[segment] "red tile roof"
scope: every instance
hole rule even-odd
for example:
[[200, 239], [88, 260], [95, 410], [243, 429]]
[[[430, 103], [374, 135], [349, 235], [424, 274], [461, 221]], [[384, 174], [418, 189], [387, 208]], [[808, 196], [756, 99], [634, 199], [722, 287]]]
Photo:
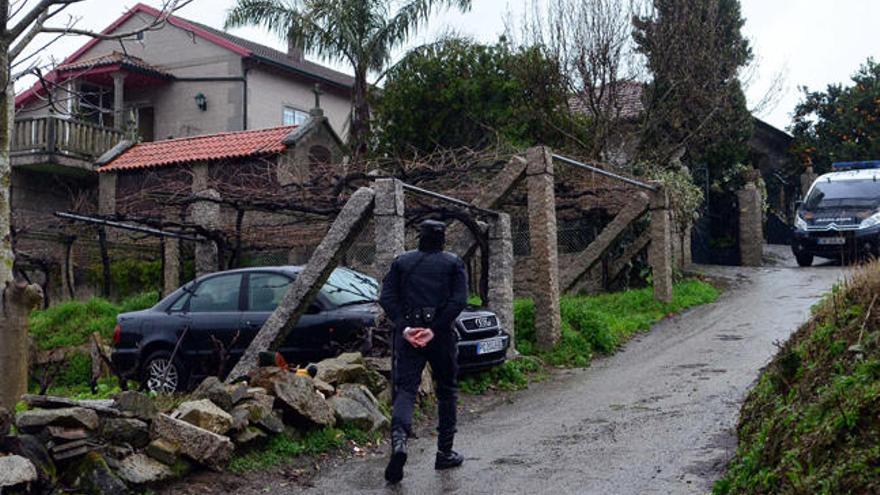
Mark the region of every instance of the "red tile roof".
[[60, 65], [55, 69], [60, 72], [75, 70], [89, 70], [95, 68], [120, 65], [126, 68], [133, 68], [170, 78], [174, 76], [161, 69], [148, 63], [141, 58], [125, 54], [116, 50], [111, 53], [71, 62]]
[[298, 126], [283, 126], [271, 128], [246, 131], [228, 132], [136, 144], [105, 165], [99, 168], [99, 172], [140, 169], [188, 163], [265, 155], [283, 151], [287, 148], [281, 141]]

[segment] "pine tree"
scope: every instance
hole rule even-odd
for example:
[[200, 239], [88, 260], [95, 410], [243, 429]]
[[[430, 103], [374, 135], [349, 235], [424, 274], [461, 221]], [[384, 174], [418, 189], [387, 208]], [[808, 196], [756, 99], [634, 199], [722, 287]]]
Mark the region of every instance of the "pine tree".
[[714, 179], [747, 157], [747, 142], [752, 133], [751, 118], [738, 76], [739, 70], [752, 59], [751, 49], [741, 30], [745, 22], [741, 15], [739, 0], [653, 0], [652, 15], [638, 16], [633, 19], [634, 37], [638, 51], [647, 58], [647, 66], [653, 77], [646, 94], [643, 138], [641, 144], [641, 156], [664, 163], [684, 148], [686, 161], [692, 164], [707, 164]]

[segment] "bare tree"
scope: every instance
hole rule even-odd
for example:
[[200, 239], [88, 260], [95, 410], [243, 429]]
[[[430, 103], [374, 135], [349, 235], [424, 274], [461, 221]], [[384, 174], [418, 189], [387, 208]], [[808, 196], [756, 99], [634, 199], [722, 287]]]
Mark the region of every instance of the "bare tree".
[[[24, 74], [39, 69], [38, 54], [62, 36], [76, 35], [109, 40], [126, 38], [143, 31], [161, 28], [170, 14], [193, 0], [164, 0], [160, 15], [143, 26], [128, 32], [100, 33], [77, 28], [76, 19], [69, 17], [57, 25], [50, 23], [62, 18], [61, 14], [72, 5], [86, 2], [89, 0], [0, 0], [0, 16], [4, 21], [0, 34], [0, 106], [2, 113], [0, 120], [0, 286], [4, 287], [3, 307], [0, 313], [0, 373], [4, 377], [0, 382], [0, 406], [12, 409], [27, 386], [27, 314], [39, 302], [42, 290], [37, 286], [15, 283], [11, 201], [11, 168], [10, 155], [11, 135], [14, 119], [14, 80]], [[52, 38], [36, 50], [26, 53], [38, 36], [45, 33]]]
[[611, 148], [632, 137], [626, 121], [640, 109], [641, 84], [637, 82], [641, 67], [633, 49], [630, 20], [636, 8], [635, 0], [560, 0], [549, 3], [546, 14], [542, 13], [543, 2], [532, 0], [528, 14], [523, 19], [518, 32], [508, 24], [506, 35], [525, 45], [541, 45], [555, 58], [567, 83], [571, 97], [569, 101], [571, 111], [589, 118], [588, 127], [584, 130], [590, 137], [581, 141], [588, 156], [594, 159], [608, 159]]

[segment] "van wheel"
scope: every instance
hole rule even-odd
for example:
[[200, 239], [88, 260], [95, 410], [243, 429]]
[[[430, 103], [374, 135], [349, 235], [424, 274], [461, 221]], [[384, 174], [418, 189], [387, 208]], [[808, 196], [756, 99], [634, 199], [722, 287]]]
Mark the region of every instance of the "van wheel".
[[814, 258], [813, 254], [804, 253], [802, 254], [797, 254], [796, 257], [797, 264], [801, 267], [807, 267], [811, 266]]
[[178, 358], [171, 360], [171, 353], [164, 350], [160, 350], [151, 354], [144, 363], [141, 379], [143, 387], [150, 392], [163, 393], [184, 392], [187, 387], [189, 376], [188, 370]]

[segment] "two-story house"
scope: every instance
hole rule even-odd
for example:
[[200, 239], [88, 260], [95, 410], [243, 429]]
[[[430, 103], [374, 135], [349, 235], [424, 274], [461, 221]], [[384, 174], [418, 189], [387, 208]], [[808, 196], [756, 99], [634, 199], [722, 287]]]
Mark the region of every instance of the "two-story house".
[[[292, 47], [285, 53], [177, 16], [170, 16], [160, 26], [121, 40], [90, 40], [39, 81], [15, 98], [16, 120], [13, 132], [12, 163], [13, 212], [20, 263], [41, 262], [46, 273], [46, 260], [57, 256], [71, 235], [51, 219], [54, 212], [86, 203], [97, 206], [97, 177], [95, 160], [123, 139], [145, 142], [215, 133], [304, 124], [316, 99], [316, 91], [321, 91], [320, 105], [326, 120], [338, 136], [346, 136], [350, 113], [352, 77], [304, 59], [302, 50]], [[132, 32], [155, 21], [160, 14], [157, 9], [138, 3], [104, 30], [105, 34]]]

